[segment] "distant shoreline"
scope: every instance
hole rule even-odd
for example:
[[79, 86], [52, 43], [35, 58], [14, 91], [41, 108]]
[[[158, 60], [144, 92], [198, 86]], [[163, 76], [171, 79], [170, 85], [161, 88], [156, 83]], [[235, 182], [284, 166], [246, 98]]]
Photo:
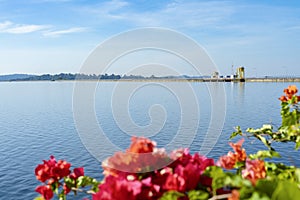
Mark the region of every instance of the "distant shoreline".
[[74, 81], [95, 82], [93, 81], [106, 82], [300, 82], [300, 77], [296, 77], [298, 78], [245, 78], [245, 79], [241, 81], [240, 79], [234, 79], [226, 78], [228, 79], [207, 78], [186, 78], [188, 79], [180, 78], [152, 78], [132, 79], [81, 79], [77, 79], [67, 80], [69, 79], [63, 80], [65, 79], [59, 80], [4, 80], [0, 81], [1, 82], [51, 82]]
[[215, 77], [207, 76], [190, 76], [186, 75], [174, 76], [156, 76], [152, 75], [147, 77], [139, 75], [126, 75], [104, 74], [97, 75], [95, 74], [81, 74], [63, 73], [58, 74], [53, 74], [55, 75], [47, 74], [40, 75], [18, 74], [4, 75], [0, 75], [0, 82], [16, 82], [39, 81], [106, 81], [113, 82], [117, 81], [124, 82], [176, 82], [233, 82], [300, 82], [300, 77], [277, 77], [267, 76], [258, 78], [254, 77], [244, 78], [239, 78], [239, 76], [230, 76], [222, 77], [224, 76], [219, 77], [219, 76]]

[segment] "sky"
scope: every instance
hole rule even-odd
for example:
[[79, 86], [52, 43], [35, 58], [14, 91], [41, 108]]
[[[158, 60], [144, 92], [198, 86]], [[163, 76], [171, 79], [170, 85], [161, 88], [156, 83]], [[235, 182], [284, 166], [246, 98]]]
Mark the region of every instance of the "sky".
[[[193, 39], [203, 47], [217, 66], [221, 74], [230, 74], [233, 66], [245, 66], [247, 76], [300, 76], [300, 1], [296, 0], [283, 1], [279, 0], [245, 0], [233, 1], [209, 0], [173, 1], [169, 0], [151, 1], [143, 0], [129, 1], [121, 0], [103, 1], [89, 0], [0, 0], [0, 75], [4, 74], [23, 73], [31, 74], [77, 73], [88, 56], [99, 44], [112, 36], [132, 29], [148, 27], [155, 27], [171, 29], [180, 32]], [[186, 74], [193, 75], [191, 71], [187, 70]], [[117, 69], [111, 72], [118, 73]]]

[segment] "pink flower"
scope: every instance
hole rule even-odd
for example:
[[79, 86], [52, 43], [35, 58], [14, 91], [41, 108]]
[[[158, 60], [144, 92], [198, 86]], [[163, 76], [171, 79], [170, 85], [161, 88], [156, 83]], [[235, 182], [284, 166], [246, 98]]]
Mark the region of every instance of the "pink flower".
[[201, 173], [201, 175], [203, 171], [209, 166], [214, 166], [215, 164], [214, 165], [214, 160], [206, 157], [204, 156], [202, 156], [197, 153], [195, 153], [192, 158], [191, 162], [199, 164], [198, 165], [199, 170], [200, 168]]
[[224, 156], [220, 157], [219, 161], [218, 161], [217, 165], [222, 167], [226, 169], [233, 169], [235, 164], [238, 162], [241, 162], [246, 160], [247, 156], [245, 149], [242, 149], [241, 147], [244, 141], [244, 139], [241, 139], [241, 140], [236, 143], [237, 144], [231, 143], [228, 144], [233, 148], [234, 152], [228, 152], [228, 154]]
[[213, 159], [207, 159], [207, 158], [196, 153], [196, 154], [192, 156], [190, 154], [190, 159], [187, 163], [185, 159], [184, 158], [184, 162], [182, 164], [177, 163], [175, 167], [175, 173], [177, 174], [185, 180], [184, 189], [185, 190], [187, 191], [195, 189], [198, 185], [202, 174], [206, 167], [214, 165], [214, 163]]
[[42, 185], [44, 186], [39, 186], [34, 190], [39, 193], [40, 193], [45, 200], [50, 200], [53, 196], [53, 191], [51, 190], [51, 186], [49, 185]]
[[138, 196], [137, 199], [148, 200], [159, 199], [159, 196], [160, 198], [162, 194], [160, 190], [161, 188], [161, 186], [157, 185], [152, 182], [152, 177], [149, 177], [142, 180], [141, 181], [142, 185], [141, 192]]
[[264, 163], [264, 161], [260, 160], [253, 160], [247, 159], [246, 162], [246, 167], [243, 171], [242, 169], [242, 174], [243, 178], [247, 178], [248, 179], [254, 184], [256, 183], [257, 179], [261, 179], [266, 177], [266, 171]]
[[188, 148], [182, 148], [180, 149], [175, 150], [171, 153], [170, 157], [174, 160], [173, 164], [176, 165], [179, 163], [185, 166], [185, 165], [191, 161], [192, 157], [192, 155], [190, 153]]
[[119, 177], [109, 176], [105, 178], [105, 182], [104, 183], [99, 185], [99, 192], [93, 195], [93, 200], [111, 200], [124, 199], [128, 199], [132, 200], [137, 199], [137, 196], [141, 191], [142, 182], [135, 180], [128, 180], [123, 177]]
[[183, 192], [185, 188], [184, 189], [185, 184], [185, 180], [180, 176], [177, 174], [175, 174], [169, 173], [165, 181], [165, 182], [162, 187], [163, 189], [168, 191], [169, 190], [173, 190]]

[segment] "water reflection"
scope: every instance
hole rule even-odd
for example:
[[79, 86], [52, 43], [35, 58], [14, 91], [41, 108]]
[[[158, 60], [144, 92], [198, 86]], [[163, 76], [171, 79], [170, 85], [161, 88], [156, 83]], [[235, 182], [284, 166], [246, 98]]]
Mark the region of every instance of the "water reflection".
[[243, 105], [245, 100], [245, 82], [231, 82], [230, 87], [230, 91], [231, 99], [233, 99], [236, 105], [237, 106], [239, 107]]

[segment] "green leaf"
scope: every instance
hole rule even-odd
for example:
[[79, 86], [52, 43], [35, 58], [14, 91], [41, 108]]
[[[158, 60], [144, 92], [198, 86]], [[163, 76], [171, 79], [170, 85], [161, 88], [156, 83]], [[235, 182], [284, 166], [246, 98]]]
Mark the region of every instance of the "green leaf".
[[267, 196], [271, 198], [277, 186], [278, 182], [275, 180], [268, 180], [262, 179], [258, 181], [255, 188], [257, 190], [261, 193], [265, 193]]
[[273, 194], [271, 199], [274, 200], [281, 200], [285, 199], [292, 200], [298, 200], [300, 196], [300, 189], [299, 189], [297, 184], [289, 181], [280, 181], [277, 186]]
[[240, 126], [235, 127], [236, 131], [231, 134], [230, 139], [231, 139], [237, 136], [237, 135], [241, 135], [242, 137], [242, 132]]
[[45, 199], [41, 196], [39, 196], [34, 199], [35, 200], [43, 200]]
[[211, 166], [206, 169], [206, 174], [204, 175], [207, 175], [212, 178], [212, 183], [213, 195], [217, 195], [216, 194], [217, 189], [224, 187], [225, 185], [226, 174], [224, 173], [223, 169], [217, 166]]
[[272, 130], [273, 129], [272, 125], [266, 124], [265, 123], [261, 129], [262, 130], [269, 131], [267, 130]]
[[161, 200], [176, 200], [181, 197], [184, 197], [185, 195], [185, 194], [175, 191], [168, 191], [167, 193], [166, 191], [160, 199]]
[[[297, 151], [300, 147], [300, 141], [298, 142], [296, 142], [295, 150], [296, 149]], [[300, 138], [299, 135], [298, 138]]]
[[248, 180], [247, 179], [243, 179], [239, 174], [227, 173], [226, 174], [225, 185], [228, 186], [235, 188], [240, 188], [245, 186], [246, 187], [252, 187], [252, 183]]
[[259, 151], [255, 154], [251, 154], [249, 155], [250, 159], [259, 159], [272, 158], [276, 157], [279, 158], [281, 157], [279, 153], [275, 151], [269, 150], [263, 150]]
[[59, 200], [66, 200], [66, 196], [63, 192], [63, 190], [61, 194], [59, 194]]
[[263, 144], [271, 150], [273, 150], [270, 144], [265, 137], [261, 136], [262, 135], [255, 134], [254, 136], [260, 140]]
[[80, 187], [84, 187], [90, 185], [94, 186], [98, 186], [99, 184], [99, 183], [96, 179], [86, 176], [82, 176], [78, 178], [77, 181], [77, 186]]
[[188, 196], [189, 200], [205, 200], [209, 198], [209, 194], [207, 192], [200, 190], [193, 190], [188, 192]]
[[300, 183], [300, 170], [298, 167], [295, 171], [295, 181], [299, 183]]
[[251, 200], [270, 200], [270, 198], [263, 194], [257, 193], [259, 192], [254, 192], [250, 198], [248, 199]]
[[239, 189], [240, 199], [248, 199], [252, 196], [254, 192], [254, 188], [250, 182], [250, 186], [248, 187], [241, 187], [243, 188]]

